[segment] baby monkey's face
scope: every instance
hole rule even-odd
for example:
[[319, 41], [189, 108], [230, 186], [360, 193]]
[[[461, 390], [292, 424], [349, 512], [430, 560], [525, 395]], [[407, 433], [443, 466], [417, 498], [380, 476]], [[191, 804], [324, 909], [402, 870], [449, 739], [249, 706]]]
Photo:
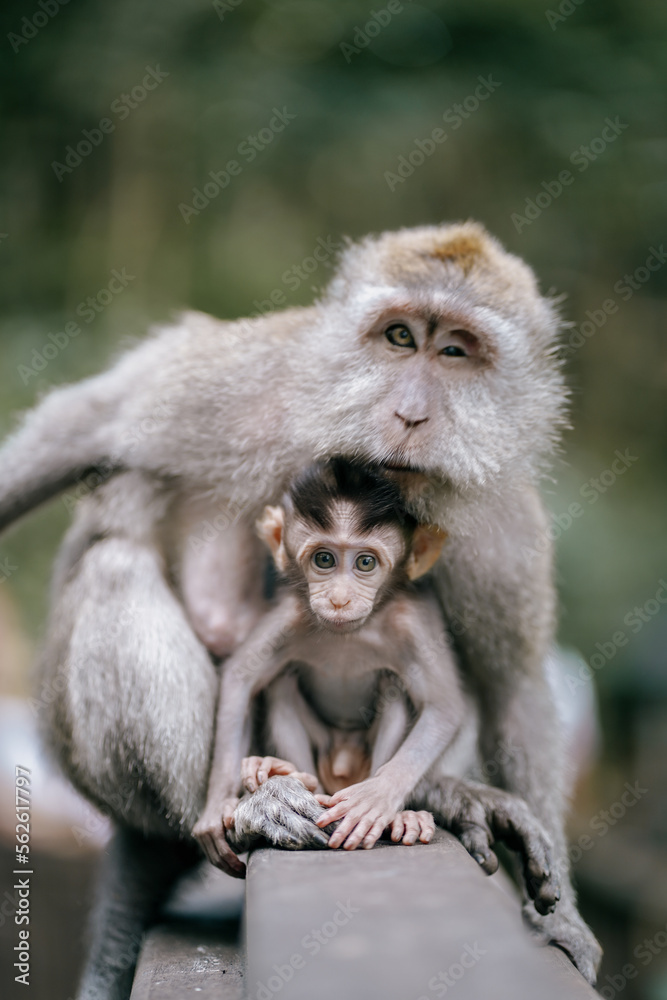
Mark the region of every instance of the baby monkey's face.
[[298, 511], [289, 499], [285, 506], [267, 507], [257, 525], [258, 533], [270, 549], [278, 569], [306, 595], [310, 609], [320, 624], [332, 632], [350, 632], [361, 627], [385, 597], [408, 580], [415, 580], [431, 568], [439, 556], [446, 534], [433, 526], [418, 525], [414, 530], [405, 530], [399, 517], [379, 519], [381, 523], [369, 524], [363, 517], [363, 499], [356, 503], [341, 498], [328, 501], [325, 517], [319, 516], [319, 522]]
[[352, 631], [362, 626], [374, 610], [380, 597], [389, 588], [405, 561], [407, 541], [399, 524], [378, 525], [362, 532], [358, 529], [355, 505], [341, 500], [332, 504], [326, 529], [282, 507], [268, 507], [258, 525], [259, 532], [271, 549], [277, 568], [295, 582], [300, 581], [307, 593], [310, 608], [320, 624], [331, 631], [340, 632]]
[[333, 512], [332, 525], [327, 531], [297, 518], [287, 529], [287, 550], [291, 553], [307, 585], [311, 609], [323, 626], [337, 632], [351, 631], [360, 627], [366, 622], [376, 606], [380, 596], [386, 592], [396, 574], [397, 567], [404, 561], [406, 554], [406, 540], [400, 528], [388, 525], [378, 526], [362, 534], [356, 529], [351, 504], [339, 503]]

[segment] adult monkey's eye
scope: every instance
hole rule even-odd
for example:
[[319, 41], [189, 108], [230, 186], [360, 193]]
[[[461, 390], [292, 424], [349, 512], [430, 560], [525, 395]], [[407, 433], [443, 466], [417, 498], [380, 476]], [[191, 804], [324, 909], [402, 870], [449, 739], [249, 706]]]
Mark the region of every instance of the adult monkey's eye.
[[464, 349], [456, 345], [448, 345], [440, 352], [444, 355], [452, 357], [466, 357], [467, 355]]
[[320, 550], [313, 555], [312, 560], [315, 566], [321, 569], [332, 569], [336, 564], [335, 558], [332, 553], [326, 550]]
[[358, 556], [355, 562], [355, 565], [357, 569], [363, 572], [370, 572], [375, 568], [377, 561], [374, 556], [367, 554], [363, 554]]
[[413, 337], [408, 327], [403, 324], [396, 324], [387, 328], [385, 335], [391, 344], [401, 347], [414, 348], [416, 345]]

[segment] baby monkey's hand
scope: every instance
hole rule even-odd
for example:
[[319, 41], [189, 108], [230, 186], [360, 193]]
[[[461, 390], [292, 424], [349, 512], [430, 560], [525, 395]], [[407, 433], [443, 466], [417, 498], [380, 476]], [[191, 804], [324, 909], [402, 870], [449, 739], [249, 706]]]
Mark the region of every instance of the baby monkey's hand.
[[234, 795], [219, 800], [208, 802], [203, 812], [193, 829], [193, 835], [199, 843], [211, 863], [233, 877], [245, 878], [245, 865], [238, 858], [226, 840], [226, 832], [233, 824], [233, 815], [239, 800]]
[[300, 772], [291, 762], [272, 756], [261, 757], [257, 756], [251, 756], [243, 759], [241, 766], [241, 783], [248, 792], [253, 793], [272, 776], [291, 776], [297, 779], [311, 792], [315, 792], [319, 780], [313, 775], [306, 772]]
[[418, 840], [422, 843], [429, 843], [434, 835], [435, 831], [435, 822], [431, 813], [424, 810], [417, 811], [405, 810], [398, 813], [391, 825], [391, 840], [396, 843], [401, 843], [408, 846], [412, 845]]
[[430, 813], [422, 812], [402, 811], [384, 782], [375, 777], [340, 790], [330, 797], [318, 796], [318, 801], [328, 809], [316, 822], [320, 828], [339, 820], [339, 825], [330, 837], [329, 846], [335, 848], [342, 846], [347, 850], [353, 850], [361, 845], [365, 850], [373, 847], [386, 829], [391, 826], [392, 841], [412, 845], [418, 839], [427, 844], [433, 836], [435, 825]]

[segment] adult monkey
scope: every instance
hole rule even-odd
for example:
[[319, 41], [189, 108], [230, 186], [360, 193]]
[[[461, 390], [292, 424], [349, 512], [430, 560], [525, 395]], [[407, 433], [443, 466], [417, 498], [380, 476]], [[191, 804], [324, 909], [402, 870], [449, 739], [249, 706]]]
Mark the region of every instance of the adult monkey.
[[[551, 835], [564, 892], [554, 914], [530, 917], [543, 937], [560, 943], [591, 982], [599, 962], [600, 948], [580, 917], [567, 877], [568, 861], [563, 829], [564, 782], [557, 722], [543, 667], [553, 630], [555, 604], [546, 517], [535, 486], [564, 421], [565, 390], [554, 350], [560, 322], [552, 304], [540, 296], [532, 272], [474, 223], [391, 232], [348, 247], [325, 297], [313, 306], [231, 324], [193, 313], [129, 353], [107, 373], [48, 395], [0, 452], [0, 528], [95, 468], [103, 482], [81, 504], [56, 567], [52, 618], [41, 668], [54, 693], [47, 722], [52, 742], [74, 784], [122, 823], [112, 855], [133, 877], [108, 876], [127, 896], [114, 895], [114, 907], [133, 908], [180, 866], [173, 838], [188, 837], [204, 801], [218, 679], [206, 647], [222, 655], [235, 647], [263, 611], [251, 524], [265, 503], [276, 502], [287, 480], [313, 459], [344, 453], [394, 469], [414, 515], [447, 529], [449, 539], [437, 572], [441, 601], [457, 636], [460, 660], [478, 694], [483, 721], [482, 758], [498, 762], [498, 784], [524, 797]], [[98, 944], [82, 995], [123, 996], [118, 974], [104, 994], [98, 982], [118, 957], [109, 941]], [[229, 503], [242, 516], [202, 544], [190, 545]], [[467, 799], [452, 806], [483, 827], [486, 817]], [[125, 935], [129, 954], [139, 932]], [[122, 612], [126, 625], [119, 635], [116, 623]]]

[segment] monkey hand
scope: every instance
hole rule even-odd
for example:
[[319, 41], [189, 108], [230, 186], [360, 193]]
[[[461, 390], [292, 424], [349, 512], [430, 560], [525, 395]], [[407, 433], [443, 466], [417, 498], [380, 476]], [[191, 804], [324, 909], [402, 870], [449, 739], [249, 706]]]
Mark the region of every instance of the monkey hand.
[[193, 835], [200, 845], [209, 861], [215, 866], [233, 877], [244, 878], [246, 867], [239, 859], [227, 840], [226, 833], [234, 823], [234, 813], [239, 801], [237, 797], [228, 797], [215, 804], [207, 804], [202, 814], [193, 829]]
[[261, 757], [257, 756], [251, 756], [243, 759], [241, 766], [241, 781], [243, 786], [248, 792], [253, 793], [272, 776], [291, 776], [297, 779], [311, 792], [315, 792], [318, 784], [318, 778], [308, 772], [299, 772], [291, 762], [272, 756]]
[[[525, 888], [538, 914], [547, 914], [554, 910], [560, 898], [560, 880], [553, 862], [551, 841], [548, 835], [523, 799], [511, 793], [481, 783], [450, 778], [440, 778], [437, 789], [425, 797], [430, 808], [436, 813], [439, 823], [456, 835], [472, 856], [489, 875], [498, 869], [498, 859], [492, 848], [495, 842], [502, 841], [512, 850], [517, 852], [522, 862]], [[420, 799], [418, 786], [414, 797]]]
[[324, 827], [333, 822], [341, 821], [329, 840], [329, 847], [336, 848], [342, 846], [347, 850], [352, 850], [361, 845], [365, 850], [373, 847], [386, 828], [395, 821], [403, 801], [402, 795], [399, 799], [386, 782], [376, 776], [342, 789], [335, 793], [329, 801], [329, 808], [317, 819], [317, 826]]
[[321, 830], [315, 822], [324, 810], [315, 797], [294, 775], [269, 777], [253, 794], [244, 796], [234, 814], [233, 827], [226, 833], [229, 840], [237, 850], [242, 851], [249, 849], [264, 841], [274, 846], [292, 849], [315, 847], [320, 848], [328, 846], [328, 831]]
[[405, 810], [397, 814], [391, 825], [391, 840], [395, 843], [401, 843], [407, 846], [415, 844], [417, 840], [423, 843], [429, 843], [435, 832], [435, 822], [431, 813], [424, 810], [417, 811]]

